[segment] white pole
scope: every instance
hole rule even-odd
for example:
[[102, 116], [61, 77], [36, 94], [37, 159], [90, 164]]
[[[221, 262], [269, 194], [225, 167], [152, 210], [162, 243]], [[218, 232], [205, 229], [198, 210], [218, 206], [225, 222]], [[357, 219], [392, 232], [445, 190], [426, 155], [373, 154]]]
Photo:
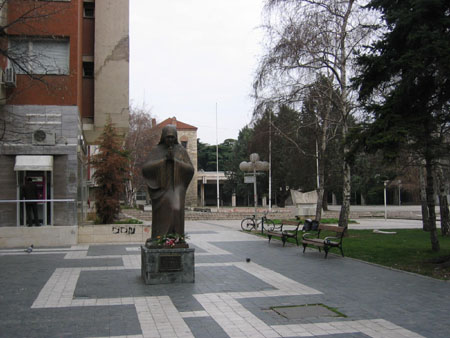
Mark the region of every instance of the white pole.
[[254, 176], [254, 200], [255, 212], [255, 216], [256, 218], [257, 210], [257, 193], [256, 176], [256, 162], [254, 163], [252, 163]]
[[218, 131], [217, 112], [217, 101], [216, 103], [216, 166], [217, 184], [217, 211], [219, 211], [220, 205], [219, 186], [219, 173], [218, 154]]
[[271, 197], [272, 184], [271, 175], [271, 117], [272, 113], [270, 111], [269, 113], [269, 211], [271, 211], [272, 202]]
[[319, 158], [318, 143], [316, 139], [316, 168], [317, 174], [316, 172], [317, 176], [317, 189], [321, 188], [320, 187], [320, 183], [319, 168]]
[[384, 217], [386, 222], [387, 218], [387, 203], [386, 192], [387, 182], [389, 181], [384, 181]]

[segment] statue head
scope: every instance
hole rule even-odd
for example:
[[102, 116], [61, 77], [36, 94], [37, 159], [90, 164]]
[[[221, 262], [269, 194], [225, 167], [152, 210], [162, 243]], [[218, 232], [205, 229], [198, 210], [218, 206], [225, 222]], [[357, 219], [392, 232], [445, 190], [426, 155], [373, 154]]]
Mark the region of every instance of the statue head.
[[170, 124], [165, 126], [162, 130], [161, 137], [159, 144], [164, 144], [169, 147], [171, 147], [175, 144], [178, 144], [177, 130], [175, 125]]

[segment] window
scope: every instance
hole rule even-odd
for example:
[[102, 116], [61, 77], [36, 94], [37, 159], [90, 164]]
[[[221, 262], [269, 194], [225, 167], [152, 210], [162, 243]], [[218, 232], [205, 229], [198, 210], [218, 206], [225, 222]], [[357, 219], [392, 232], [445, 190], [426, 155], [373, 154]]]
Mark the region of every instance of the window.
[[10, 58], [9, 63], [12, 63], [17, 73], [20, 74], [30, 73], [35, 74], [48, 74], [69, 75], [69, 39], [63, 39], [11, 38], [9, 50]]
[[146, 192], [145, 190], [138, 190], [136, 193], [136, 200], [146, 200], [147, 197]]
[[84, 17], [87, 18], [94, 18], [95, 14], [95, 3], [93, 2], [84, 2], [83, 7], [84, 13]]
[[181, 141], [181, 145], [185, 148], [187, 148], [187, 141]]
[[93, 78], [94, 76], [94, 62], [87, 61], [83, 61], [83, 77], [88, 78]]

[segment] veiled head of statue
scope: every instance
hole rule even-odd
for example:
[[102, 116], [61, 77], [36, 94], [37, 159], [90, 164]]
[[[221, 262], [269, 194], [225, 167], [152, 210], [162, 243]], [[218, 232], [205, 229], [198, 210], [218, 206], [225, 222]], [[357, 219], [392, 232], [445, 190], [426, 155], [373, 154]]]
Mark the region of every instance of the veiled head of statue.
[[177, 130], [175, 125], [170, 124], [165, 126], [162, 130], [161, 138], [159, 144], [164, 144], [168, 146], [173, 146], [174, 144], [178, 144]]

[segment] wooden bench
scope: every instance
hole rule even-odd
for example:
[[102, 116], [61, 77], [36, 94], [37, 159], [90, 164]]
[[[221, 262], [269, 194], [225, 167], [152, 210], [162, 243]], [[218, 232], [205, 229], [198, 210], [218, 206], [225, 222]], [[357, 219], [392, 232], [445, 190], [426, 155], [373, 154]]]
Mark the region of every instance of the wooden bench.
[[266, 234], [269, 239], [269, 243], [270, 243], [272, 236], [280, 237], [282, 241], [284, 247], [288, 238], [294, 238], [298, 247], [299, 244], [298, 239], [298, 234], [299, 226], [301, 225], [300, 221], [281, 220], [281, 224], [277, 224], [272, 227], [268, 227]]
[[[311, 233], [305, 233], [302, 238], [303, 252], [304, 253], [307, 246], [312, 245], [318, 247], [320, 252], [322, 247], [325, 252], [325, 258], [327, 258], [328, 253], [330, 249], [336, 247], [340, 249], [342, 256], [344, 256], [342, 245], [344, 235], [347, 227], [332, 226], [321, 224], [319, 224], [317, 236], [313, 238]], [[320, 238], [320, 234], [322, 230], [325, 231], [332, 231], [336, 233], [336, 236], [329, 236], [324, 238]]]

